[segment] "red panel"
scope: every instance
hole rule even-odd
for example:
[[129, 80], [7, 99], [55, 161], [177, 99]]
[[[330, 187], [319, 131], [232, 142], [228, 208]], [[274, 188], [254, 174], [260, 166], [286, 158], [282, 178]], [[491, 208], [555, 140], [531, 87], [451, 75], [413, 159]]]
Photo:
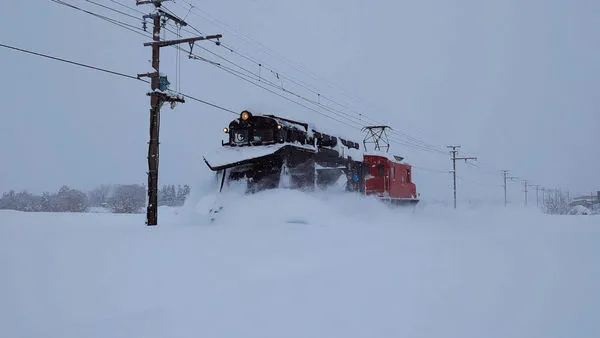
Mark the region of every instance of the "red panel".
[[412, 180], [412, 169], [410, 165], [396, 163], [384, 157], [371, 155], [364, 155], [364, 162], [370, 166], [370, 175], [365, 182], [367, 196], [373, 194], [383, 197], [398, 198], [416, 198], [416, 187]]
[[[395, 163], [390, 161], [389, 164], [390, 167], [389, 174], [390, 179], [389, 192], [391, 198], [416, 198], [416, 188], [415, 183], [411, 182], [412, 178], [412, 168], [408, 165]], [[395, 173], [392, 172], [394, 169]]]

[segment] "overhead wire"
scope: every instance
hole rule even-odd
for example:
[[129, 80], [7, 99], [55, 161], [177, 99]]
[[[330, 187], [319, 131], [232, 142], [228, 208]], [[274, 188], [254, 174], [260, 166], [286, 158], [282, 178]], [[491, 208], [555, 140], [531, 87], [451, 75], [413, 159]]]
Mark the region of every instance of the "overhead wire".
[[50, 59], [78, 66], [104, 72], [123, 77], [141, 81], [148, 83], [148, 81], [137, 78], [136, 76], [130, 75], [120, 72], [115, 71], [100, 67], [93, 66], [86, 64], [54, 56], [25, 49], [20, 48], [13, 46], [0, 43], [0, 47], [10, 49], [24, 53], [35, 55], [41, 57]]
[[140, 34], [143, 29], [133, 25], [114, 19], [84, 9], [74, 5], [61, 0], [49, 0], [61, 5], [66, 6], [91, 15], [101, 19], [119, 26], [130, 31]]
[[[252, 77], [245, 76], [231, 69], [210, 61], [204, 58], [199, 57], [200, 60], [206, 61], [232, 74], [241, 78], [244, 80], [287, 100], [322, 115], [330, 118], [335, 121], [351, 127], [354, 127], [338, 118], [332, 117], [327, 114], [306, 106], [288, 98], [253, 81]], [[326, 110], [344, 118], [348, 118], [348, 116], [340, 112], [321, 104], [300, 95], [283, 87], [280, 87], [271, 81], [263, 79], [259, 82], [265, 82], [274, 88], [280, 89], [286, 93], [302, 99], [312, 104], [317, 105]], [[120, 22], [120, 21], [89, 11], [83, 9], [60, 0], [50, 0], [69, 7], [70, 7], [106, 20], [111, 23]], [[255, 73], [220, 55], [204, 47], [198, 46], [202, 49], [225, 60], [235, 66], [245, 71], [252, 76], [257, 77]], [[409, 142], [391, 138], [392, 142], [413, 148], [425, 151], [432, 152], [432, 150], [417, 144], [413, 144]], [[152, 36], [139, 28], [140, 31], [134, 31], [137, 33], [144, 36]], [[199, 56], [184, 49], [189, 55]], [[174, 34], [178, 34], [175, 32], [166, 28], [164, 29]], [[177, 49], [182, 50], [181, 46], [172, 46]], [[356, 124], [356, 122], [351, 121], [351, 123]], [[172, 11], [169, 12], [175, 15]], [[96, 4], [93, 1], [91, 3]], [[136, 26], [128, 25], [132, 27]]]
[[[253, 81], [254, 79], [238, 72], [232, 69], [206, 59], [204, 58], [199, 58], [200, 60], [208, 62], [242, 79], [289, 101], [322, 115], [330, 118], [335, 121], [351, 127], [357, 127], [337, 118], [332, 117], [327, 114], [290, 99]], [[270, 86], [274, 88], [279, 89], [286, 93], [308, 102], [312, 104], [320, 106], [321, 108], [344, 118], [349, 118], [346, 114], [309, 99], [305, 97], [278, 85], [271, 81], [262, 79], [262, 82], [266, 82]], [[208, 49], [200, 46], [200, 48], [230, 63], [243, 70], [254, 77], [259, 77], [255, 73]], [[393, 142], [417, 149], [420, 149], [426, 151], [432, 151], [420, 145], [415, 145], [409, 142], [392, 139]], [[83, 10], [75, 6], [68, 6], [73, 8], [78, 9], [90, 14], [96, 14], [89, 11]], [[198, 56], [178, 46], [175, 47], [179, 50], [183, 50], [193, 55]], [[68, 5], [63, 1], [51, 0], [59, 3]], [[106, 16], [94, 15], [103, 18]], [[356, 125], [355, 120], [350, 122]], [[172, 11], [168, 11], [173, 15], [175, 15]], [[172, 33], [176, 34], [178, 33], [168, 30]], [[91, 3], [96, 4], [95, 2], [91, 1]]]
[[[149, 84], [150, 81], [143, 79], [141, 79], [136, 76], [116, 71], [101, 67], [91, 65], [59, 57], [54, 56], [47, 54], [26, 49], [10, 45], [0, 43], [0, 47], [9, 49], [24, 53], [33, 55], [61, 62], [86, 68], [118, 76], [125, 78], [131, 79]], [[190, 99], [213, 107], [223, 111], [229, 112], [238, 116], [237, 112], [205, 100], [203, 100], [185, 93], [180, 93], [181, 96], [185, 97]]]
[[136, 19], [140, 19], [140, 18], [130, 14], [124, 12], [110, 7], [99, 3], [91, 0], [82, 0], [91, 3], [95, 5], [109, 10], [123, 15], [132, 18]]
[[[227, 43], [221, 42], [219, 46], [253, 63], [261, 68], [264, 68], [281, 77], [305, 89], [318, 96], [318, 98], [326, 100], [349, 110], [353, 110], [346, 104], [344, 104], [332, 99], [306, 84], [268, 66], [264, 62], [260, 62], [243, 53], [237, 51]], [[398, 131], [392, 128], [392, 134], [409, 139], [409, 142], [418, 143], [423, 147], [428, 148], [434, 152], [446, 155], [447, 153], [441, 150], [439, 146], [435, 146], [408, 134], [404, 132]], [[223, 26], [230, 31], [236, 36], [240, 36], [234, 29], [230, 29], [228, 25], [220, 20], [213, 17], [209, 14], [188, 2], [184, 1], [186, 3], [191, 6], [189, 10], [190, 12], [194, 10], [202, 14], [206, 18], [212, 21], [217, 21], [217, 26]], [[382, 123], [372, 119], [366, 114], [359, 114], [360, 117], [367, 118], [376, 124], [381, 125]], [[251, 38], [249, 39], [260, 45], [263, 45]], [[194, 14], [198, 17], [197, 13]]]
[[[347, 126], [360, 130], [363, 126], [354, 121], [347, 122], [339, 119], [310, 107], [306, 105], [290, 99], [283, 95], [258, 83], [256, 78], [222, 65], [211, 60], [203, 59], [202, 61], [207, 62], [258, 87], [268, 91], [276, 95], [299, 105], [310, 110]], [[338, 115], [341, 115], [330, 108], [316, 102], [294, 92], [280, 87], [272, 81], [264, 80], [261, 82], [264, 83], [282, 91], [313, 104], [319, 106], [323, 109]], [[433, 150], [404, 141], [390, 138], [391, 141], [408, 147], [430, 152]], [[250, 72], [253, 76], [258, 76], [254, 73]]]
[[[95, 16], [120, 26], [125, 26], [129, 29], [134, 31], [139, 34], [146, 35], [141, 32], [143, 29], [134, 26], [115, 19], [111, 19], [106, 16], [91, 12], [61, 0], [50, 0], [52, 1]], [[324, 105], [319, 102], [316, 102], [287, 89], [282, 86], [280, 87], [271, 81], [266, 81], [268, 85], [272, 86], [296, 97], [321, 107], [321, 108], [344, 118], [348, 118], [348, 115], [340, 111]], [[409, 141], [400, 141], [392, 138], [392, 142], [410, 147], [427, 151], [432, 151], [432, 148], [422, 144], [414, 144]], [[255, 73], [220, 55], [207, 49], [207, 48], [200, 46], [200, 48], [216, 56], [225, 60], [230, 63], [254, 76], [257, 76]], [[138, 19], [136, 17], [102, 4], [89, 0], [83, 0], [90, 3], [129, 17]], [[320, 112], [314, 109], [309, 109], [324, 116], [329, 117], [329, 115]], [[336, 118], [332, 119], [348, 126], [348, 123], [343, 122]], [[176, 14], [163, 6], [164, 10], [174, 15]], [[281, 97], [285, 97], [271, 90], [268, 91]], [[211, 63], [225, 70], [225, 67], [224, 67], [215, 63]], [[196, 31], [201, 33], [201, 31], [190, 25]], [[263, 82], [260, 77], [258, 74], [259, 82]], [[250, 79], [244, 79], [251, 83], [253, 83]], [[306, 105], [300, 104], [300, 106], [307, 108]], [[302, 84], [294, 80], [293, 83]], [[257, 85], [265, 90], [264, 86]], [[176, 46], [180, 51], [182, 47]], [[168, 30], [172, 33], [177, 34], [171, 30]], [[119, 3], [119, 2], [111, 0], [112, 2]], [[230, 68], [228, 72], [233, 72]], [[134, 10], [127, 6], [124, 7]], [[296, 101], [290, 100], [292, 102], [297, 103]], [[396, 133], [393, 129], [392, 133]]]
[[140, 14], [144, 15], [145, 13], [138, 9], [124, 4], [119, 1], [115, 0], [106, 0], [116, 4], [117, 4], [134, 12], [136, 12], [139, 14]]
[[[228, 45], [221, 43], [221, 46], [227, 50], [248, 61], [261, 66], [289, 82], [301, 87], [318, 96], [319, 101], [311, 100], [261, 77], [254, 72], [249, 70], [226, 58], [204, 47], [200, 46], [201, 49], [214, 55], [241, 69], [244, 72], [236, 71], [229, 67], [216, 63], [194, 54], [178, 46], [177, 48], [197, 57], [200, 60], [218, 67], [227, 72], [274, 94], [310, 110], [333, 119], [338, 122], [351, 127], [356, 127], [344, 121], [342, 121], [301, 103], [290, 99], [290, 98], [254, 82], [257, 79], [262, 83], [277, 89], [282, 89], [286, 93], [293, 95], [330, 112], [337, 115], [343, 114], [351, 123], [356, 124], [356, 118], [353, 122], [347, 114], [333, 108], [323, 105], [319, 100], [322, 99], [347, 109], [351, 110], [349, 106], [329, 98], [318, 91], [298, 80], [277, 71], [266, 66], [243, 53], [239, 52]], [[438, 147], [404, 133], [398, 132], [392, 129], [392, 133], [399, 135], [403, 135], [414, 143], [400, 141], [392, 138], [391, 141], [421, 150], [439, 153], [446, 155], [446, 151], [441, 151]], [[142, 29], [124, 22], [91, 12], [60, 0], [49, 0], [57, 3], [70, 7], [92, 15], [121, 27], [142, 35], [147, 36]], [[203, 100], [197, 99], [189, 95], [181, 94], [185, 97], [229, 112], [236, 115], [238, 113]], [[95, 1], [85, 0], [85, 1], [99, 6], [125, 16], [132, 18], [139, 19], [134, 16], [97, 3]], [[142, 12], [114, 0], [107, 0], [139, 13]], [[418, 169], [442, 173], [447, 173], [446, 171], [442, 171], [415, 166]], [[358, 122], [362, 122], [362, 118], [368, 119], [374, 121], [365, 114], [359, 114]], [[203, 33], [193, 26], [188, 24], [189, 27], [198, 33]], [[188, 14], [194, 9], [199, 10], [189, 2], [190, 7]], [[165, 9], [166, 12], [175, 15], [172, 11]], [[473, 167], [481, 169], [479, 165], [470, 165]]]

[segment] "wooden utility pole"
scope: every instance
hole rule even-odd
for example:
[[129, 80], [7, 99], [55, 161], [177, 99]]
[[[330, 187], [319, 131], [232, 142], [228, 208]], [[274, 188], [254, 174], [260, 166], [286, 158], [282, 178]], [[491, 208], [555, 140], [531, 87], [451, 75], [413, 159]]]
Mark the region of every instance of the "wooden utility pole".
[[508, 170], [503, 170], [504, 186], [503, 184], [504, 190], [504, 202], [505, 208], [507, 205], [507, 180], [514, 180], [518, 178], [518, 177], [511, 176], [510, 178], [508, 175]]
[[540, 189], [542, 192], [542, 202], [545, 206], [546, 197], [545, 194], [546, 188], [542, 187]]
[[202, 37], [197, 37], [167, 41], [160, 41], [160, 35], [161, 27], [170, 19], [180, 26], [187, 26], [186, 22], [160, 9], [164, 0], [137, 0], [136, 5], [152, 4], [155, 8], [154, 13], [143, 16], [145, 29], [145, 20], [150, 18], [153, 22], [153, 41], [144, 44], [144, 46], [152, 46], [152, 65], [154, 72], [142, 74], [138, 74], [137, 78], [148, 77], [151, 79], [151, 92], [146, 93], [150, 98], [150, 137], [148, 151], [148, 194], [147, 217], [146, 224], [149, 226], [157, 225], [158, 183], [159, 149], [160, 109], [164, 103], [170, 103], [172, 109], [176, 103], [184, 103], [185, 101], [183, 97], [176, 95], [171, 95], [168, 91], [169, 82], [166, 75], [161, 75], [159, 70], [160, 58], [160, 48], [185, 43], [189, 43], [191, 52], [195, 41], [221, 38], [221, 34]]
[[531, 184], [529, 185], [536, 188], [536, 207], [539, 207], [539, 185], [535, 184], [536, 185], [532, 184]]
[[458, 148], [462, 147], [460, 145], [456, 146], [451, 145], [446, 147], [453, 149], [449, 152], [452, 154], [452, 159], [453, 167], [452, 171], [453, 175], [453, 191], [454, 209], [456, 209], [457, 205], [457, 200], [456, 196], [457, 192], [456, 185], [456, 160], [465, 160], [465, 162], [468, 160], [475, 160], [478, 158], [474, 157], [456, 157], [456, 156], [458, 152], [457, 148]]
[[528, 202], [528, 182], [527, 180], [523, 180], [524, 186], [524, 192], [525, 196], [524, 201], [524, 205], [527, 206]]

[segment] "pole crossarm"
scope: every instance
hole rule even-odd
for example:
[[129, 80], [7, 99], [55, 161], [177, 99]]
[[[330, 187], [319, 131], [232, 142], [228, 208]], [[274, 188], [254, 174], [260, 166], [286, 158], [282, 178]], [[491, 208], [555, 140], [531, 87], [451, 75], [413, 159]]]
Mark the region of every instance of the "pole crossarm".
[[203, 37], [197, 37], [181, 39], [165, 41], [156, 41], [144, 43], [144, 46], [163, 47], [179, 44], [184, 43], [191, 43], [196, 41], [218, 39], [222, 37], [221, 33], [216, 35], [211, 35]]
[[152, 91], [154, 92], [148, 92], [147, 95], [153, 97], [151, 96], [157, 97], [160, 101], [165, 102], [174, 102], [185, 103], [185, 99], [183, 97], [177, 96], [172, 96], [166, 93], [161, 92], [157, 91]]
[[170, 1], [168, 0], [136, 0], [136, 5], [153, 4], [156, 8], [161, 7], [163, 1]]

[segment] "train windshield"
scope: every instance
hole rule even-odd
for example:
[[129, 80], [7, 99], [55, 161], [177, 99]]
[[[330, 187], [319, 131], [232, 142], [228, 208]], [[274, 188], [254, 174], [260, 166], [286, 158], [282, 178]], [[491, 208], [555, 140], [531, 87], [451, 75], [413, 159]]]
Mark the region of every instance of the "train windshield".
[[233, 142], [237, 144], [243, 144], [248, 143], [248, 130], [242, 130], [244, 129], [240, 130], [237, 130], [233, 131]]
[[273, 129], [269, 128], [252, 128], [250, 129], [236, 129], [231, 131], [233, 136], [233, 143], [238, 144], [246, 144], [253, 143], [251, 144], [259, 143], [257, 144], [263, 143], [270, 142], [274, 141], [274, 133]]
[[273, 130], [269, 128], [253, 128], [252, 131], [252, 142], [270, 142], [274, 140], [274, 137]]

